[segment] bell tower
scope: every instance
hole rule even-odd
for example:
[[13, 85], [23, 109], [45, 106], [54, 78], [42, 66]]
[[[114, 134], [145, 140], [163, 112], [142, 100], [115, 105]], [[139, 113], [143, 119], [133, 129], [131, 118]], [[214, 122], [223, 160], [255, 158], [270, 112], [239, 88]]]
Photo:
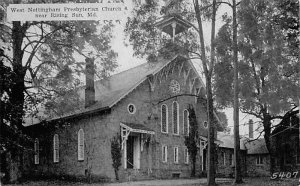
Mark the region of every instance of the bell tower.
[[187, 30], [191, 27], [191, 24], [180, 17], [182, 16], [179, 15], [180, 11], [180, 7], [178, 3], [177, 5], [175, 1], [169, 0], [166, 4], [165, 8], [166, 7], [168, 7], [168, 8], [165, 13], [166, 15], [160, 20], [155, 24], [155, 26], [172, 37], [172, 41], [174, 42], [174, 39], [176, 35]]

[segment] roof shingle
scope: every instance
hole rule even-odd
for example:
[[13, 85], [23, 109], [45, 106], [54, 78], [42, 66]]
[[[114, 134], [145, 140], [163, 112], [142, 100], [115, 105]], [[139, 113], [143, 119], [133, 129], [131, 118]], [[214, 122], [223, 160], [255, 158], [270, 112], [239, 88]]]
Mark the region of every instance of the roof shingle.
[[[95, 82], [95, 99], [96, 103], [92, 106], [85, 108], [83, 104], [80, 109], [72, 112], [54, 116], [50, 117], [45, 113], [43, 111], [43, 107], [38, 114], [38, 118], [33, 117], [29, 117], [24, 119], [27, 126], [29, 125], [36, 124], [40, 122], [44, 119], [49, 120], [55, 120], [60, 118], [69, 117], [74, 115], [79, 114], [90, 112], [94, 110], [100, 110], [106, 108], [110, 108], [135, 88], [142, 82], [146, 79], [148, 75], [155, 74], [160, 71], [163, 67], [178, 57], [179, 56], [175, 56], [171, 59], [161, 59], [157, 62], [153, 63], [145, 63], [130, 69], [101, 80]], [[78, 92], [80, 99], [84, 100], [85, 86], [79, 88]]]

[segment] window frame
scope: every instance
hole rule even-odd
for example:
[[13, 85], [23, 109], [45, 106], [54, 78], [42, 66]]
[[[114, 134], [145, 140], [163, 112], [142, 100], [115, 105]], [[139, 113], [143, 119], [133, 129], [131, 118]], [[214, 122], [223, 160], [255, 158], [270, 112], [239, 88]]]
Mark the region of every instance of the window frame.
[[[186, 109], [184, 109], [183, 114], [183, 133], [185, 136], [189, 136], [189, 131], [190, 127], [189, 120], [189, 111]], [[187, 113], [187, 117], [186, 115], [187, 118], [185, 118], [185, 113]], [[186, 126], [187, 131], [185, 131], [185, 124]]]
[[34, 142], [34, 154], [35, 152], [34, 157], [34, 164], [37, 165], [39, 164], [39, 140], [37, 137]]
[[77, 143], [78, 157], [77, 156], [78, 161], [84, 161], [84, 141], [85, 143], [84, 135], [84, 131], [81, 127], [81, 129], [79, 129], [77, 135], [78, 139]]
[[[173, 134], [175, 135], [179, 135], [179, 103], [177, 101], [173, 101], [172, 106], [172, 122]], [[174, 115], [175, 108], [174, 110], [174, 104], [178, 105], [177, 106], [176, 113], [177, 111], [176, 116], [177, 124], [176, 122], [177, 133], [175, 133], [175, 120], [174, 122], [175, 116], [174, 117], [175, 113]]]
[[[161, 132], [164, 133], [168, 133], [168, 106], [166, 104], [162, 104], [161, 107]], [[166, 113], [165, 115], [166, 119], [165, 117], [166, 121], [165, 123], [166, 127], [166, 131], [163, 131], [163, 106], [165, 106], [166, 112], [165, 110]]]
[[203, 126], [206, 130], [208, 127], [208, 122], [206, 121], [203, 122]]
[[229, 157], [230, 166], [234, 166], [234, 155], [235, 154], [231, 153], [230, 152]]
[[224, 165], [226, 165], [226, 153], [224, 152], [222, 152], [223, 164]]
[[184, 162], [185, 164], [189, 164], [189, 155], [188, 148], [184, 148]]
[[200, 88], [196, 88], [195, 91], [195, 103], [197, 103], [199, 94], [200, 92]]
[[59, 161], [59, 136], [58, 134], [54, 134], [53, 139], [53, 161], [54, 163], [58, 163]]
[[168, 161], [168, 146], [166, 145], [162, 145], [162, 162], [165, 163]]
[[262, 155], [257, 155], [256, 158], [256, 165], [263, 165], [263, 159]]
[[174, 146], [173, 153], [174, 163], [177, 164], [179, 163], [179, 150], [178, 146]]
[[[135, 114], [137, 109], [136, 110], [136, 106], [132, 103], [130, 103], [129, 105], [128, 103], [127, 110], [129, 114]], [[131, 112], [129, 107], [133, 106], [131, 107], [133, 107], [133, 111]]]

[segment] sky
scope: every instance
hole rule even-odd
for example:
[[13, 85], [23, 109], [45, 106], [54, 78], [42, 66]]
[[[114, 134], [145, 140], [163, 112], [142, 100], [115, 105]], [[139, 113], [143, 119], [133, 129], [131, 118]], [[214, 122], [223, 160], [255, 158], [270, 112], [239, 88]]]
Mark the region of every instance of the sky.
[[[124, 32], [123, 32], [125, 25], [123, 21], [121, 25], [117, 25], [114, 32], [114, 38], [112, 44], [113, 49], [118, 53], [118, 57], [117, 59], [119, 67], [116, 69], [116, 73], [122, 72], [123, 71], [129, 69], [146, 62], [146, 60], [144, 59], [140, 59], [138, 58], [133, 56], [133, 50], [131, 46], [130, 45], [126, 47], [124, 43], [125, 39]], [[240, 112], [239, 117], [240, 131], [240, 135], [247, 135], [249, 131], [248, 129], [248, 125], [244, 125], [249, 121], [250, 118], [254, 120], [254, 121], [258, 121], [256, 119]], [[231, 11], [230, 8], [226, 5], [222, 7], [221, 6], [217, 13], [216, 24], [216, 34], [218, 30], [219, 30], [223, 23], [222, 22], [222, 15], [226, 12], [231, 15]], [[228, 125], [231, 129], [231, 133], [233, 133], [233, 108], [229, 108], [224, 110], [226, 114], [228, 121]], [[211, 23], [204, 23], [203, 27], [204, 29], [204, 36], [206, 39], [206, 44], [209, 44], [210, 38], [210, 33]], [[200, 69], [201, 64], [194, 62], [195, 68]], [[132, 7], [130, 3], [128, 7]], [[254, 130], [257, 126], [254, 125]], [[202, 74], [200, 71], [200, 75]]]

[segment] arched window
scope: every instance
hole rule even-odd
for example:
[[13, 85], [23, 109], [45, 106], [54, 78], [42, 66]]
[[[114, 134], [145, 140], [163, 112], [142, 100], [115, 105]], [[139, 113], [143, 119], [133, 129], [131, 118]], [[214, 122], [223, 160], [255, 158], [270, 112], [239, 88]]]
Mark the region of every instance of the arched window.
[[55, 134], [53, 138], [53, 161], [56, 162], [54, 163], [59, 162], [59, 138], [58, 134]]
[[172, 109], [173, 113], [173, 133], [175, 134], [179, 134], [179, 129], [178, 131], [179, 127], [179, 106], [177, 101], [175, 101], [174, 100]]
[[39, 164], [39, 141], [36, 137], [34, 144], [34, 154], [35, 152], [34, 157], [34, 162], [35, 164]]
[[161, 132], [166, 133], [168, 133], [168, 109], [167, 105], [163, 104], [161, 107]]
[[83, 161], [84, 159], [84, 133], [83, 129], [80, 129], [78, 132], [78, 160]]
[[183, 127], [184, 135], [188, 136], [189, 134], [189, 114], [188, 110], [185, 109], [183, 112]]

